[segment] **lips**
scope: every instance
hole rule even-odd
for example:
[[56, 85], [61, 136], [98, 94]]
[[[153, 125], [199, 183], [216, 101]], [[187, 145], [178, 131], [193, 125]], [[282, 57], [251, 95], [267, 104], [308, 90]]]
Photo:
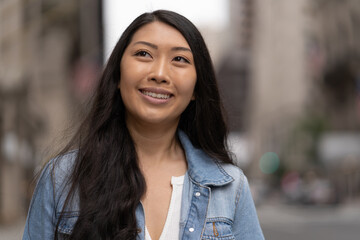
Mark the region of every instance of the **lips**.
[[139, 89], [140, 92], [144, 95], [157, 99], [168, 99], [172, 97], [174, 95], [169, 92], [163, 89], [151, 88], [145, 88], [143, 89]]

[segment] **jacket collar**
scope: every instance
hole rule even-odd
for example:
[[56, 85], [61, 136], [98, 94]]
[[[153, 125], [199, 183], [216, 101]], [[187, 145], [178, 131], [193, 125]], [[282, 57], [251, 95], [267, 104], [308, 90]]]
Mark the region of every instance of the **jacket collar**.
[[224, 170], [219, 161], [213, 158], [208, 155], [202, 150], [194, 147], [188, 137], [183, 131], [179, 130], [178, 135], [185, 152], [188, 165], [188, 174], [192, 180], [196, 182], [201, 185], [208, 186], [221, 186], [229, 183], [235, 180]]

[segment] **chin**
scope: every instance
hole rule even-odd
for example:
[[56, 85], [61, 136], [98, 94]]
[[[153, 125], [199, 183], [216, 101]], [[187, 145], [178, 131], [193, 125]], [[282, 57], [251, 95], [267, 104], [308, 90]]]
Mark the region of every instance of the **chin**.
[[155, 115], [149, 114], [144, 117], [139, 119], [145, 123], [156, 124], [177, 124], [179, 120], [179, 116], [178, 118], [175, 118], [167, 116], [160, 116], [157, 114]]

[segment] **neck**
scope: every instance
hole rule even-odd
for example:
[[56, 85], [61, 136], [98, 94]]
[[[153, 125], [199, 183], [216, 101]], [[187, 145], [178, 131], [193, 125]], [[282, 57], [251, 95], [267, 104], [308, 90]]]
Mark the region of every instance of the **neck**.
[[154, 166], [159, 165], [163, 163], [172, 159], [182, 153], [182, 149], [176, 135], [177, 123], [173, 124], [157, 126], [153, 124], [140, 123], [133, 121], [127, 121], [127, 126], [134, 142], [137, 153], [139, 159], [140, 165], [146, 165], [150, 164]]

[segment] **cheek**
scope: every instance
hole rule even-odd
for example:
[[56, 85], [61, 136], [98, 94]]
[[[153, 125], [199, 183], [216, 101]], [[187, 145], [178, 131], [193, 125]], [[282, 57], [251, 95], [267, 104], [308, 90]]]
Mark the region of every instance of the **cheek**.
[[127, 102], [127, 99], [131, 97], [131, 93], [130, 89], [134, 88], [133, 87], [133, 83], [129, 77], [127, 73], [127, 71], [122, 71], [120, 76], [120, 80], [118, 86], [119, 87], [122, 99], [125, 102]]
[[135, 71], [134, 66], [127, 56], [123, 56], [123, 58], [120, 65], [120, 77], [119, 88], [125, 87], [131, 83], [132, 79], [134, 76]]
[[144, 66], [142, 65], [144, 64], [129, 64], [125, 66], [127, 67], [121, 67], [121, 71], [119, 87], [123, 86], [126, 87], [130, 87], [130, 86], [134, 87], [145, 78], [149, 72], [149, 71], [148, 67]]
[[188, 79], [188, 81], [184, 81], [181, 88], [183, 93], [187, 95], [188, 97], [192, 97], [191, 99], [193, 100], [195, 86], [196, 84], [196, 75], [194, 74], [186, 79]]
[[126, 90], [125, 90], [128, 86], [126, 85], [128, 85], [125, 76], [124, 78], [124, 74], [121, 74], [120, 79], [118, 86], [120, 90], [122, 96], [124, 92], [125, 94], [126, 92]]
[[190, 97], [191, 95], [191, 100], [193, 100], [194, 94], [194, 92], [196, 81], [195, 79], [190, 85], [189, 83], [188, 90]]
[[195, 68], [193, 67], [194, 68], [182, 69], [177, 70], [179, 71], [174, 71], [174, 75], [172, 76], [175, 81], [176, 78], [176, 83], [179, 92], [185, 96], [192, 96], [194, 91], [195, 85], [197, 80], [197, 76]]
[[127, 64], [126, 67], [120, 66], [120, 72], [121, 70], [119, 85], [118, 85], [121, 91], [121, 93], [126, 93], [126, 89], [130, 90], [129, 89], [134, 86], [135, 82], [134, 79], [136, 79], [136, 72], [133, 68], [129, 67], [129, 64]]

